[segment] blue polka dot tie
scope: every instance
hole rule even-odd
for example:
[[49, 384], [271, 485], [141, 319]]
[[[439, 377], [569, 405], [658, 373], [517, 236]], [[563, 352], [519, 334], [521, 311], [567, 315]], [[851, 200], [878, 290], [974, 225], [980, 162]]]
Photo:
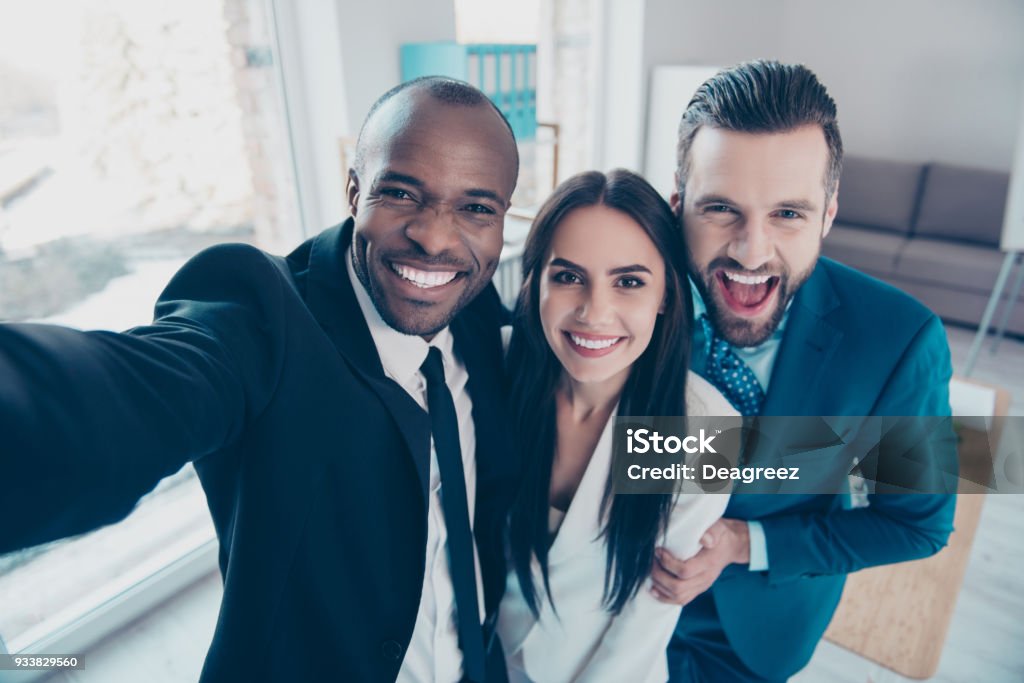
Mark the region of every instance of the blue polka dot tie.
[[753, 371], [734, 351], [729, 343], [715, 333], [707, 315], [702, 315], [699, 320], [702, 325], [706, 342], [705, 347], [707, 351], [706, 379], [719, 389], [735, 408], [744, 416], [758, 415], [765, 396], [764, 391]]

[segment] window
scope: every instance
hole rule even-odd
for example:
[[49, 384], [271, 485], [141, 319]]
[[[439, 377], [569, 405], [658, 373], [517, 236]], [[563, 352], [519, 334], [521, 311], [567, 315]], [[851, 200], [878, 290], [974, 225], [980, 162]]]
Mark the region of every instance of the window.
[[[270, 17], [263, 0], [180, 0], [174, 3], [140, 3], [133, 0], [0, 0], [0, 320], [52, 322], [87, 329], [124, 329], [151, 320], [153, 303], [170, 277], [192, 254], [214, 243], [240, 240], [280, 254], [302, 239]], [[170, 564], [213, 543], [214, 531], [194, 470], [189, 466], [160, 483], [125, 521], [86, 535], [0, 556], [0, 636], [12, 652], [21, 651], [114, 599]]]
[[513, 307], [522, 282], [520, 259], [525, 238], [536, 211], [557, 183], [576, 173], [593, 168], [592, 142], [594, 135], [594, 65], [592, 36], [598, 8], [597, 0], [455, 0], [456, 40], [461, 43], [524, 43], [537, 45], [536, 81], [538, 122], [546, 125], [539, 129], [535, 141], [519, 141], [521, 167], [513, 208], [505, 222], [505, 246], [494, 282], [506, 306]]
[[595, 29], [599, 8], [596, 0], [455, 0], [456, 38], [461, 43], [532, 43], [537, 45], [537, 102], [538, 121], [559, 124], [557, 178], [551, 179], [552, 162], [549, 130], [538, 133], [538, 145], [522, 149], [524, 166], [535, 165], [534, 171], [526, 170], [520, 182], [535, 174], [537, 189], [535, 204], [544, 200], [553, 181], [561, 181], [576, 173], [593, 168], [594, 109], [595, 87]]

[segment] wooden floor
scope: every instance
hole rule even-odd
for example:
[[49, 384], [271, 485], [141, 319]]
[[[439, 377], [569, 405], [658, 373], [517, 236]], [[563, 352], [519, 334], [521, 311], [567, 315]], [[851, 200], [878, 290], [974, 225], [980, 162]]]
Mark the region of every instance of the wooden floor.
[[[930, 680], [943, 683], [1019, 683], [1024, 681], [1024, 541], [1024, 495], [990, 495], [986, 503], [938, 673]], [[88, 669], [49, 677], [48, 682], [109, 683], [179, 683], [197, 680], [212, 635], [221, 593], [219, 578], [212, 574], [85, 654]], [[823, 640], [808, 667], [791, 680], [797, 683], [895, 683], [909, 680]], [[1024, 416], [1024, 342], [1005, 341], [995, 357], [984, 351], [972, 377], [1002, 385], [1013, 393], [1010, 415]], [[963, 367], [974, 330], [952, 328], [948, 331], [955, 370]]]

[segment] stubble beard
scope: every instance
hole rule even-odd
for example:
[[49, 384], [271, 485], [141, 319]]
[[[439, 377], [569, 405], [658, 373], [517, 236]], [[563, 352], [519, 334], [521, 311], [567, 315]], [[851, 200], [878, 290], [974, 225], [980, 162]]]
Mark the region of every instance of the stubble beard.
[[778, 328], [792, 299], [813, 272], [817, 262], [817, 257], [809, 268], [792, 278], [786, 269], [778, 273], [779, 281], [777, 286], [776, 303], [770, 316], [763, 320], [751, 320], [740, 317], [728, 310], [727, 306], [719, 301], [718, 296], [716, 279], [709, 269], [698, 269], [691, 259], [689, 265], [691, 273], [699, 274], [695, 281], [704, 303], [715, 332], [735, 347], [755, 347], [765, 342]]
[[[447, 327], [461, 310], [467, 305], [483, 290], [490, 278], [483, 278], [474, 286], [466, 286], [452, 308], [436, 313], [439, 303], [406, 300], [407, 304], [415, 309], [416, 313], [410, 316], [401, 317], [390, 307], [387, 297], [371, 275], [367, 257], [367, 244], [365, 239], [356, 234], [353, 240], [353, 265], [356, 275], [368, 293], [377, 312], [388, 326], [403, 334], [426, 337], [432, 337]], [[387, 268], [386, 264], [381, 264], [381, 268]]]

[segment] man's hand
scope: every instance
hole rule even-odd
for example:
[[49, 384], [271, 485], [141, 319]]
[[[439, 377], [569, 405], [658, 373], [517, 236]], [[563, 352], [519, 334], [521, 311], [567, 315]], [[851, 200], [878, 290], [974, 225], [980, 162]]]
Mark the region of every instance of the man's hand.
[[655, 550], [655, 561], [651, 575], [653, 585], [650, 590], [659, 601], [684, 606], [709, 588], [727, 565], [732, 563], [749, 564], [749, 531], [746, 521], [722, 518], [715, 522], [701, 538], [701, 550], [688, 560], [681, 560], [661, 546]]

